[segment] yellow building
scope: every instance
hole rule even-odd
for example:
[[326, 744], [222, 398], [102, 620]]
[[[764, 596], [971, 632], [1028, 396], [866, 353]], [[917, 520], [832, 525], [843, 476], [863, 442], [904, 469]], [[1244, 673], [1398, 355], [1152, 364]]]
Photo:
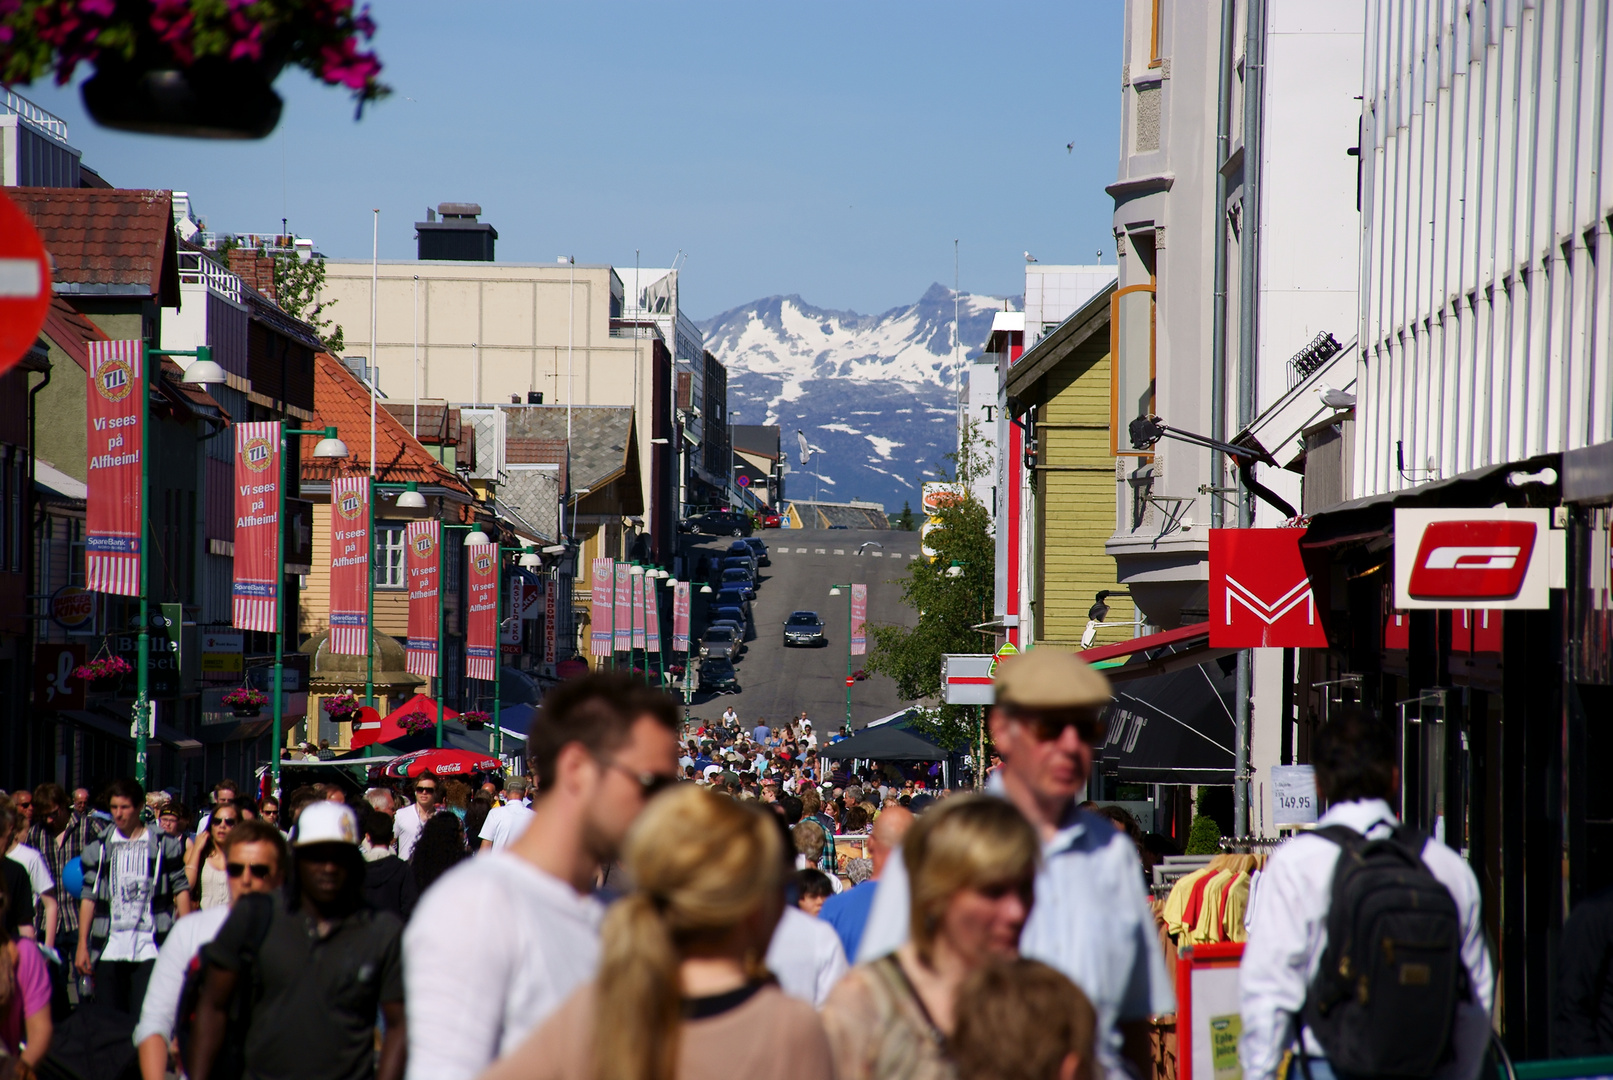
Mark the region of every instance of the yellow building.
[[[1114, 530], [1116, 461], [1109, 446], [1111, 379], [1111, 283], [1031, 347], [1008, 369], [1006, 390], [1017, 423], [1030, 425], [1034, 440], [1029, 497], [1032, 640], [1039, 644], [1078, 649], [1100, 592], [1120, 593], [1114, 559], [1104, 549]], [[1106, 597], [1107, 609], [1092, 644], [1111, 643], [1133, 637], [1133, 603], [1121, 594]]]

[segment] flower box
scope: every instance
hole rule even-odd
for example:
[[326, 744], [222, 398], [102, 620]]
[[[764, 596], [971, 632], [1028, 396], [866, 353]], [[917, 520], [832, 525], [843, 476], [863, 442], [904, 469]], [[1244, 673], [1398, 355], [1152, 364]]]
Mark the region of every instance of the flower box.
[[424, 711], [416, 710], [403, 716], [399, 721], [399, 725], [405, 733], [414, 734], [430, 731], [435, 727], [436, 721]]
[[461, 719], [468, 730], [482, 730], [492, 717], [488, 712], [481, 710], [472, 710], [461, 713]]

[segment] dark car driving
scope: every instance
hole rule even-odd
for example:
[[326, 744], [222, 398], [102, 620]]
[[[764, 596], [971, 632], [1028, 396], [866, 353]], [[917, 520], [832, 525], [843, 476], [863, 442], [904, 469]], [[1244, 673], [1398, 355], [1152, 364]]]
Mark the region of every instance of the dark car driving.
[[796, 611], [791, 614], [784, 624], [783, 633], [783, 645], [787, 647], [794, 645], [827, 645], [824, 635], [824, 624], [818, 614], [812, 611]]
[[687, 531], [713, 535], [726, 535], [736, 537], [750, 536], [753, 531], [753, 525], [750, 516], [725, 510], [718, 510], [695, 516], [684, 522]]

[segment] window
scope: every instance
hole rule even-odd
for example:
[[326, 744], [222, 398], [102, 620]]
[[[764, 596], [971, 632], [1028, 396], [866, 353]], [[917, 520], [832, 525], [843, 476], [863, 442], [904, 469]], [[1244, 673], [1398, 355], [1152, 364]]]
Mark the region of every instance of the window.
[[374, 583], [376, 588], [393, 589], [403, 589], [406, 583], [405, 566], [405, 540], [406, 524], [376, 522], [375, 535]]
[[1152, 457], [1150, 451], [1140, 451], [1132, 447], [1128, 430], [1131, 420], [1154, 413], [1155, 388], [1155, 287], [1151, 284], [1140, 284], [1118, 289], [1111, 302], [1111, 454]]

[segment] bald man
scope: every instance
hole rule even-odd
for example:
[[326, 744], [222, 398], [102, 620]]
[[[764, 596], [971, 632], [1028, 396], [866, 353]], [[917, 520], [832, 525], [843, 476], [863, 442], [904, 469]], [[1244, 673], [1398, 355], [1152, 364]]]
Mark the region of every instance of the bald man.
[[840, 937], [848, 957], [855, 957], [870, 911], [877, 881], [892, 853], [898, 849], [915, 816], [909, 810], [892, 802], [875, 819], [867, 845], [872, 866], [872, 878], [826, 900], [818, 917], [829, 923]]

